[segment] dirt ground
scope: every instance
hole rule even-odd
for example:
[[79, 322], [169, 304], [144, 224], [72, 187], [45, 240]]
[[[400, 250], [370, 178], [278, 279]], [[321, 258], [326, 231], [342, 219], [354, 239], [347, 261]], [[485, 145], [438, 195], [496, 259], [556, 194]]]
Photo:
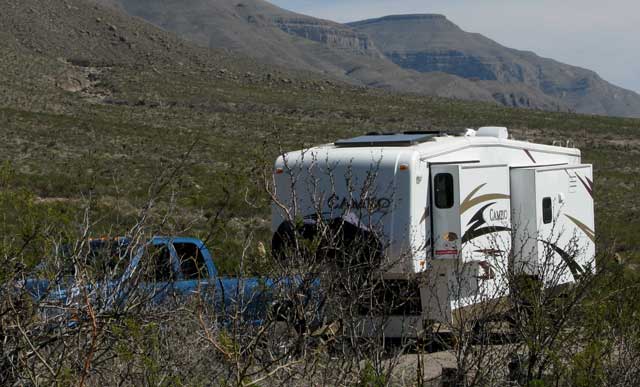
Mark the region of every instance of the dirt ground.
[[426, 354], [409, 354], [401, 356], [397, 361], [392, 378], [392, 384], [406, 386], [416, 385], [416, 381], [418, 376], [418, 365], [421, 360], [422, 363], [422, 378], [426, 386], [433, 387], [442, 385], [442, 376], [443, 368], [455, 368], [456, 364], [456, 359], [454, 353], [450, 351], [444, 351]]

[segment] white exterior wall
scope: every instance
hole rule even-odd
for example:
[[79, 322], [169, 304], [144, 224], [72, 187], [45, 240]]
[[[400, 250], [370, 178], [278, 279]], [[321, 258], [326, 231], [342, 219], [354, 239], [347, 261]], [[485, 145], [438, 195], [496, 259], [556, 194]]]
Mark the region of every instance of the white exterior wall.
[[[513, 210], [519, 220], [514, 232], [514, 253], [518, 260], [515, 269], [529, 275], [536, 275], [548, 286], [574, 282], [578, 275], [595, 270], [595, 223], [593, 205], [592, 169], [590, 165], [577, 165], [533, 168], [513, 171], [514, 183], [526, 181], [534, 184], [535, 190], [525, 193], [518, 201], [514, 201]], [[552, 217], [550, 223], [545, 224], [543, 217], [543, 198], [550, 198], [552, 205]]]
[[[422, 213], [418, 214], [411, 211], [418, 207], [424, 208], [426, 203], [426, 190], [428, 185], [425, 166], [415, 149], [406, 148], [314, 148], [309, 150], [290, 153], [276, 160], [275, 169], [283, 172], [274, 174], [275, 192], [278, 203], [272, 206], [272, 230], [274, 234], [283, 222], [314, 216], [321, 216], [325, 219], [343, 218], [364, 228], [374, 229], [382, 234], [388, 260], [385, 266], [391, 268], [390, 273], [406, 273], [415, 271], [413, 257], [424, 256], [424, 231], [417, 228]], [[408, 167], [400, 169], [401, 165]]]

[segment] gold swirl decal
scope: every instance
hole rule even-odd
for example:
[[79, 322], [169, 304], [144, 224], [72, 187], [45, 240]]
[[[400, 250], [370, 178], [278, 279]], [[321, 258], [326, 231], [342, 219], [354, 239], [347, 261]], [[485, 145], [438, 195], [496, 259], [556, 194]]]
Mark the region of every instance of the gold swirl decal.
[[473, 196], [484, 187], [488, 183], [484, 183], [472, 190], [463, 201], [460, 206], [460, 213], [461, 215], [468, 210], [476, 205], [480, 204], [487, 201], [493, 200], [506, 199], [510, 199], [510, 195], [507, 195], [498, 193], [494, 193], [482, 195], [474, 198]]

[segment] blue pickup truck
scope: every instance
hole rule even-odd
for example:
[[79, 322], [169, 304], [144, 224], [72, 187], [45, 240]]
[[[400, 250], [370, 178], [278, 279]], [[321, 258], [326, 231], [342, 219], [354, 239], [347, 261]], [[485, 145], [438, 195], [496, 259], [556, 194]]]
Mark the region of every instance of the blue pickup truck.
[[134, 246], [127, 238], [90, 240], [88, 251], [83, 254], [85, 271], [96, 267], [100, 273], [111, 273], [110, 278], [94, 283], [75, 284], [77, 265], [66, 271], [66, 276], [60, 275], [55, 280], [29, 279], [23, 282], [21, 287], [27, 290], [34, 299], [42, 305], [52, 305], [59, 310], [72, 309], [74, 305], [80, 305], [87, 296], [98, 303], [102, 310], [120, 308], [133, 298], [151, 306], [169, 303], [173, 301], [182, 302], [191, 297], [198, 296], [205, 300], [223, 315], [240, 312], [246, 319], [259, 322], [276, 303], [274, 293], [288, 286], [310, 289], [302, 279], [283, 278], [278, 280], [258, 278], [240, 278], [220, 276], [210, 252], [202, 241], [194, 238], [174, 237], [155, 237], [141, 246]]

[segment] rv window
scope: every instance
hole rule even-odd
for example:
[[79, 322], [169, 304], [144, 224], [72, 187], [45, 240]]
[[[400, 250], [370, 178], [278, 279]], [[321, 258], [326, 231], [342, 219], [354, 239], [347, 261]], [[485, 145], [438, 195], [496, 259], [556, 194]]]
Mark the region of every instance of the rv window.
[[552, 201], [550, 197], [545, 197], [547, 198], [543, 198], [542, 206], [543, 208], [543, 222], [544, 224], [548, 224], [552, 222], [553, 215], [552, 206]]
[[434, 181], [434, 198], [435, 204], [438, 208], [443, 209], [447, 209], [453, 207], [454, 202], [453, 179], [452, 175], [447, 173], [441, 173], [436, 175]]

